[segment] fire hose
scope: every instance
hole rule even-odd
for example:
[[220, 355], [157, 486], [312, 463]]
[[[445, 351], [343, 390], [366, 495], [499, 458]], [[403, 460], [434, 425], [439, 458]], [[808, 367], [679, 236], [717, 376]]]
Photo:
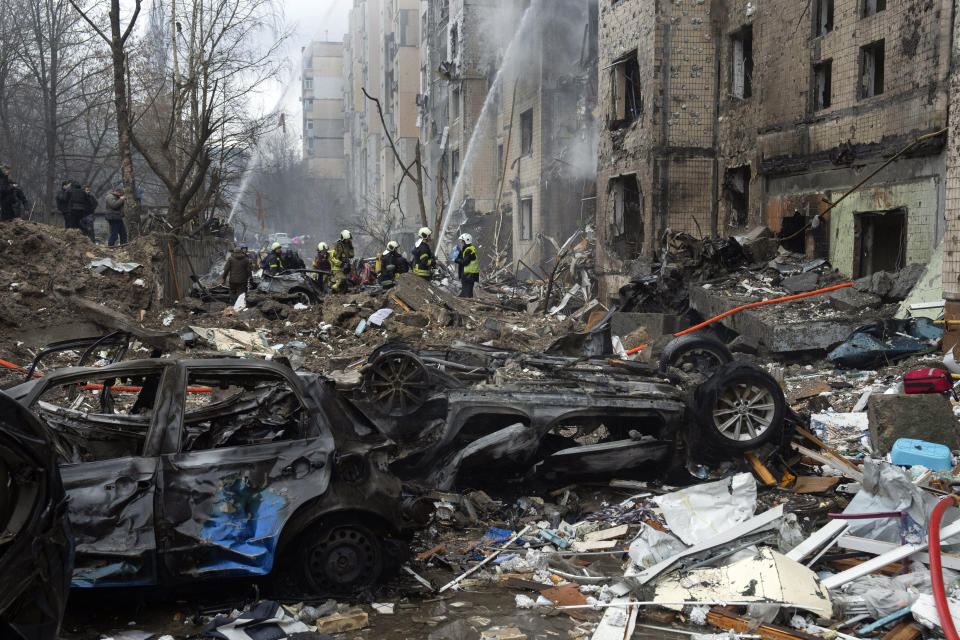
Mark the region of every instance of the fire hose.
[[960, 640], [956, 630], [947, 600], [943, 578], [941, 557], [940, 530], [942, 516], [947, 509], [952, 506], [957, 506], [960, 496], [954, 495], [944, 496], [938, 503], [931, 514], [928, 529], [930, 572], [934, 599], [938, 615], [946, 640]]

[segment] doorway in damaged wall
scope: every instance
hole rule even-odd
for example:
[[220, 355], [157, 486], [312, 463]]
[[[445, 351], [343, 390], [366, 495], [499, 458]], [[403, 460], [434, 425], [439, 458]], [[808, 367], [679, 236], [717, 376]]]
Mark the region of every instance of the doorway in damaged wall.
[[628, 260], [636, 258], [642, 251], [644, 236], [643, 207], [643, 196], [635, 173], [611, 179], [608, 186], [609, 192], [609, 233], [610, 243], [614, 253], [621, 259]]
[[906, 241], [907, 237], [907, 211], [903, 208], [881, 211], [858, 212], [854, 214], [854, 259], [853, 272], [854, 278], [869, 276], [878, 271], [897, 271], [905, 266]]

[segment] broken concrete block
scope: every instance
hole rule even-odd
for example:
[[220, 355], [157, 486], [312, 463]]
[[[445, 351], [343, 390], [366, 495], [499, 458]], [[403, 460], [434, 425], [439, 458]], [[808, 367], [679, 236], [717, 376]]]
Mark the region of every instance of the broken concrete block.
[[912, 264], [899, 271], [896, 275], [893, 283], [887, 295], [888, 298], [896, 300], [902, 300], [906, 298], [917, 284], [921, 277], [926, 266], [922, 264]]
[[819, 276], [816, 272], [812, 272], [803, 273], [788, 277], [783, 280], [781, 284], [786, 290], [792, 294], [804, 293], [817, 289]]
[[895, 282], [896, 276], [886, 271], [880, 271], [869, 276], [855, 280], [853, 288], [861, 292], [873, 294], [882, 297], [888, 297], [889, 294]]
[[759, 352], [760, 346], [759, 341], [752, 337], [741, 335], [735, 338], [727, 346], [732, 353], [741, 353], [755, 355]]
[[336, 614], [322, 618], [316, 620], [317, 633], [331, 633], [333, 634], [362, 629], [368, 626], [369, 623], [368, 614], [361, 609], [357, 608], [353, 608], [343, 613]]
[[852, 287], [848, 287], [830, 292], [828, 296], [834, 308], [846, 312], [856, 312], [865, 309], [879, 306], [881, 303], [881, 298], [870, 293], [858, 291]]
[[603, 541], [616, 539], [626, 535], [629, 526], [625, 524], [619, 526], [593, 532], [586, 534], [583, 538], [584, 542]]
[[875, 454], [882, 455], [888, 453], [896, 440], [902, 437], [912, 438], [945, 445], [952, 450], [960, 448], [960, 439], [957, 432], [957, 424], [949, 401], [944, 395], [930, 394], [907, 395], [891, 394], [871, 395], [868, 404], [868, 414], [870, 429], [870, 441]]
[[572, 547], [573, 550], [579, 552], [585, 552], [604, 551], [613, 549], [617, 546], [617, 542], [614, 540], [603, 540], [601, 541], [582, 541], [584, 542], [578, 541], [573, 542]]

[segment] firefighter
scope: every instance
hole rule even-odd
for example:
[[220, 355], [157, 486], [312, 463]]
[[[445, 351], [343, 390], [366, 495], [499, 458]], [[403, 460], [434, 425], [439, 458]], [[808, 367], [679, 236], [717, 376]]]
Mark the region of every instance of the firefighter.
[[[312, 269], [316, 271], [323, 271], [330, 272], [331, 270], [329, 247], [325, 242], [320, 242], [317, 246], [317, 252], [312, 263]], [[323, 286], [324, 291], [329, 285], [330, 276], [328, 272], [323, 274], [313, 274], [314, 279], [318, 280]]]
[[417, 241], [412, 252], [413, 258], [413, 273], [428, 280], [432, 277], [432, 269], [435, 263], [435, 258], [432, 250], [429, 244], [432, 233], [430, 229], [426, 227], [422, 227], [418, 232], [419, 239]]
[[348, 230], [343, 230], [340, 235], [340, 239], [335, 243], [334, 247], [329, 256], [332, 274], [331, 278], [332, 282], [331, 290], [339, 294], [345, 291], [349, 288], [349, 278], [351, 266], [351, 262], [355, 255], [354, 248], [352, 242], [352, 233]]
[[458, 297], [468, 298], [472, 298], [475, 284], [479, 281], [479, 259], [477, 250], [473, 243], [473, 239], [470, 233], [465, 233], [460, 236], [458, 241], [459, 247], [458, 257], [454, 260], [457, 263], [459, 275], [461, 282], [461, 291]]
[[406, 273], [410, 270], [409, 262], [403, 257], [399, 251], [399, 242], [392, 241], [387, 244], [386, 250], [382, 254], [378, 256], [376, 270], [378, 281], [385, 289], [393, 286], [397, 275], [402, 273]]
[[278, 242], [274, 242], [271, 247], [271, 251], [268, 255], [265, 267], [269, 275], [274, 276], [280, 275], [285, 269], [282, 258], [282, 245]]

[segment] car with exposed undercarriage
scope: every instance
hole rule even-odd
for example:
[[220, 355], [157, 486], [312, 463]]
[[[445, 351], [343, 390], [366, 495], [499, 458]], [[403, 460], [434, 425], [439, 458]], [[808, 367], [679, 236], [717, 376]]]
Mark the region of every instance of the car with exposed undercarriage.
[[48, 427], [69, 502], [69, 517], [77, 545], [73, 587], [116, 587], [171, 584], [209, 578], [245, 578], [279, 574], [295, 576], [301, 594], [338, 594], [373, 585], [405, 546], [403, 540], [428, 521], [432, 507], [426, 500], [406, 493], [398, 478], [387, 470], [390, 441], [322, 376], [297, 374], [288, 367], [274, 362], [236, 359], [189, 360], [156, 358], [125, 361], [101, 367], [70, 367], [16, 386], [6, 391]]

